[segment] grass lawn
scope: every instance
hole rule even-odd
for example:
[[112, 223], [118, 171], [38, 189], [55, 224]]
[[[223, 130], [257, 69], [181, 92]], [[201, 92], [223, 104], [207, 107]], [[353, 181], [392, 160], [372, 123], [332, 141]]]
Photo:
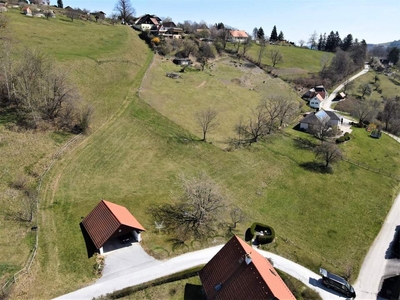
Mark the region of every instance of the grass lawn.
[[176, 71], [180, 69], [168, 60], [157, 57], [149, 70], [143, 83], [140, 96], [154, 108], [168, 118], [201, 138], [203, 133], [194, 116], [198, 112], [210, 107], [218, 111], [218, 127], [208, 134], [208, 140], [223, 148], [228, 147], [231, 139], [236, 137], [234, 130], [235, 126], [241, 118], [245, 123], [261, 100], [271, 96], [278, 95], [304, 102], [293, 91], [290, 87], [281, 80], [272, 78], [259, 69], [235, 62], [229, 57], [218, 58], [213, 64], [210, 72], [189, 72], [182, 74], [182, 78], [176, 80], [166, 77], [165, 73]]
[[[313, 152], [303, 148], [299, 140], [309, 138], [307, 134], [287, 128], [285, 134], [271, 136], [265, 141], [238, 151], [223, 151], [221, 146], [233, 135], [231, 127], [241, 115], [246, 115], [259, 99], [272, 93], [291, 93], [289, 87], [279, 80], [252, 74], [223, 60], [217, 63], [210, 73], [185, 73], [180, 81], [165, 77], [166, 71], [176, 71], [170, 62], [157, 59], [147, 74], [139, 97], [138, 89], [153, 55], [135, 32], [124, 26], [114, 27], [76, 20], [67, 25], [80, 28], [91, 26], [94, 33], [83, 37], [81, 44], [92, 38], [99, 41], [107, 35], [112, 42], [107, 47], [93, 48], [90, 54], [82, 50], [78, 56], [70, 47], [58, 56], [60, 65], [70, 72], [72, 82], [76, 84], [85, 102], [94, 104], [96, 111], [91, 134], [64, 155], [53, 168], [43, 183], [39, 214], [40, 248], [31, 273], [16, 284], [15, 298], [50, 298], [72, 291], [95, 280], [92, 270], [94, 261], [87, 259], [85, 246], [78, 223], [103, 199], [126, 206], [147, 230], [143, 235], [143, 246], [150, 251], [171, 255], [225, 241], [224, 236], [214, 237], [202, 245], [195, 241], [188, 241], [184, 249], [175, 249], [165, 234], [157, 232], [147, 210], [155, 203], [176, 201], [182, 193], [179, 182], [179, 175], [194, 175], [205, 170], [221, 187], [232, 204], [239, 206], [248, 215], [247, 220], [238, 226], [236, 233], [240, 235], [255, 221], [267, 224], [275, 228], [278, 237], [268, 248], [315, 271], [322, 265], [335, 273], [342, 273], [350, 264], [356, 274], [388, 211], [399, 186], [397, 181], [343, 162], [335, 166], [333, 174], [321, 174], [301, 166], [314, 160]], [[348, 157], [367, 161], [391, 169], [399, 175], [399, 144], [388, 138], [377, 140], [366, 138], [365, 131], [354, 130], [353, 139], [341, 146]], [[200, 135], [193, 121], [194, 110], [216, 105], [221, 114], [220, 127], [210, 137], [211, 144], [196, 141]], [[10, 24], [21, 44], [26, 43], [21, 32], [27, 29]], [[53, 43], [68, 43], [48, 31], [44, 36], [53, 36]], [[61, 26], [69, 20], [49, 20], [55, 26]], [[228, 208], [220, 219], [228, 219]], [[65, 35], [69, 37], [70, 27], [66, 27]], [[57, 144], [52, 137], [50, 145]], [[97, 32], [96, 25], [104, 30]], [[62, 46], [52, 46], [62, 51]], [[383, 150], [385, 156], [377, 156]], [[21, 162], [23, 168], [28, 162]]]
[[[330, 59], [334, 56], [332, 53], [291, 46], [268, 45], [264, 51], [261, 62], [267, 65], [272, 66], [270, 55], [270, 50], [277, 50], [283, 55], [283, 62], [276, 65], [276, 72], [280, 77], [289, 79], [298, 77], [307, 76], [317, 73], [321, 70], [321, 60], [324, 56]], [[258, 44], [253, 44], [248, 51], [246, 55], [257, 61], [260, 48]]]
[[[393, 81], [387, 76], [383, 74], [374, 72], [375, 71], [371, 71], [364, 75], [354, 80], [354, 84], [348, 92], [348, 94], [356, 96], [361, 96], [361, 92], [358, 92], [358, 88], [360, 85], [370, 83], [372, 90], [372, 94], [368, 96], [365, 96], [365, 99], [370, 100], [379, 100], [387, 98], [393, 98], [396, 96], [400, 96], [400, 86]], [[379, 76], [380, 89], [382, 89], [382, 94], [378, 93], [373, 85], [375, 75]]]

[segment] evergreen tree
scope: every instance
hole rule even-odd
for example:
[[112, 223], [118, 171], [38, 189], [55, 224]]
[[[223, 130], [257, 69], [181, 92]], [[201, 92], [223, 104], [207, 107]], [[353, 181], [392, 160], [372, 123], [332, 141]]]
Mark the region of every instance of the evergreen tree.
[[322, 44], [322, 51], [326, 51], [326, 44], [327, 40], [326, 33], [324, 33]]
[[260, 27], [257, 32], [257, 38], [261, 40], [264, 40], [265, 38], [265, 36], [264, 31], [262, 27]]
[[322, 49], [323, 39], [322, 34], [321, 33], [318, 41], [317, 49], [320, 51], [324, 50]]
[[343, 51], [347, 51], [348, 50], [352, 47], [353, 43], [353, 38], [351, 34], [348, 34], [343, 40], [343, 42], [341, 46], [341, 48]]
[[340, 46], [342, 42], [340, 37], [338, 31], [336, 31], [335, 36], [334, 50], [332, 51], [336, 51], [336, 48], [340, 47]]
[[221, 22], [215, 25], [215, 26], [218, 30], [223, 29], [225, 28], [224, 24]]
[[57, 0], [57, 7], [59, 8], [63, 8], [63, 1], [61, 0]]
[[331, 31], [327, 38], [325, 47], [325, 51], [332, 52], [336, 51], [335, 50], [336, 41], [335, 39], [335, 35], [333, 31]]
[[278, 38], [279, 41], [284, 41], [284, 35], [282, 31], [280, 31]]
[[396, 47], [394, 47], [390, 49], [388, 53], [388, 57], [389, 61], [393, 63], [393, 64], [397, 64], [399, 62], [400, 54], [400, 49]]
[[270, 40], [272, 41], [276, 41], [278, 40], [278, 36], [276, 26], [274, 25], [273, 29], [270, 36]]
[[258, 29], [256, 26], [253, 30], [253, 37], [255, 40], [258, 39]]

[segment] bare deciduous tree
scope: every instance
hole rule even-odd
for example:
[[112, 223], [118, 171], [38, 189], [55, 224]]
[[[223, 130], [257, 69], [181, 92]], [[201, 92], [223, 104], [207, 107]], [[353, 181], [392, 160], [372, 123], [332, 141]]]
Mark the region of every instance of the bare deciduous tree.
[[354, 81], [350, 81], [348, 80], [344, 82], [343, 85], [343, 92], [345, 93], [354, 86]]
[[252, 45], [252, 41], [251, 37], [249, 37], [242, 43], [243, 45], [242, 49], [243, 48], [241, 57], [245, 58], [245, 56], [247, 52]]
[[315, 123], [311, 125], [310, 132], [317, 138], [323, 142], [327, 139], [325, 138], [335, 135], [335, 129], [330, 126], [329, 121], [330, 120], [329, 116], [324, 116]]
[[342, 153], [340, 149], [336, 144], [330, 143], [322, 143], [321, 145], [317, 146], [314, 150], [316, 157], [323, 159], [325, 163], [325, 167], [328, 167], [330, 163], [333, 163], [340, 160], [342, 157]]
[[214, 230], [214, 226], [221, 210], [225, 205], [225, 198], [219, 190], [218, 186], [206, 173], [202, 173], [197, 177], [189, 178], [181, 177], [184, 194], [180, 202], [176, 204], [163, 204], [150, 208], [150, 212], [156, 220], [164, 222], [166, 230], [177, 232], [184, 235], [188, 234], [200, 239], [205, 238], [208, 234]]
[[232, 224], [231, 228], [236, 228], [237, 224], [238, 223], [242, 222], [244, 220], [245, 216], [244, 212], [239, 208], [239, 207], [235, 206], [231, 208], [230, 215]]
[[262, 56], [265, 51], [267, 45], [267, 41], [265, 39], [261, 39], [259, 43], [260, 46], [258, 55], [258, 59], [257, 61], [258, 65], [261, 65]]
[[306, 42], [302, 39], [301, 38], [298, 42], [301, 48], [302, 46], [303, 48], [303, 46], [305, 43]]
[[396, 120], [400, 119], [400, 98], [396, 97], [397, 98], [390, 98], [385, 100], [385, 103], [383, 111], [381, 114], [381, 118], [382, 120], [385, 124], [385, 130], [388, 130], [390, 125]]
[[265, 135], [266, 134], [266, 130], [267, 116], [263, 105], [259, 104], [255, 110], [253, 110], [253, 115], [249, 120], [248, 126], [245, 126], [243, 129], [248, 137], [249, 137], [251, 142], [257, 142], [259, 138]]
[[136, 12], [132, 5], [130, 0], [118, 0], [115, 6], [115, 10], [119, 15], [121, 19], [122, 20], [127, 23], [131, 21], [131, 20], [134, 16]]
[[367, 96], [371, 95], [372, 91], [371, 87], [367, 82], [366, 84], [361, 84], [358, 88], [358, 90], [361, 94], [361, 98], [363, 99], [367, 94]]
[[197, 52], [197, 59], [201, 64], [203, 72], [209, 60], [210, 59], [215, 58], [215, 56], [211, 47], [208, 43], [202, 42], [201, 41], [199, 48]]
[[201, 126], [203, 134], [203, 138], [202, 141], [206, 141], [206, 136], [208, 132], [218, 126], [218, 123], [216, 119], [218, 114], [216, 110], [209, 108], [207, 109], [196, 113], [195, 116], [197, 123]]
[[316, 31], [314, 31], [310, 36], [308, 43], [310, 45], [310, 49], [315, 49], [317, 45], [317, 41], [318, 35]]
[[94, 110], [93, 106], [89, 105], [86, 105], [81, 111], [79, 119], [79, 127], [77, 131], [79, 132], [86, 133], [89, 128]]
[[375, 117], [377, 113], [377, 108], [375, 104], [374, 106], [374, 103], [368, 101], [364, 101], [356, 100], [355, 104], [351, 111], [351, 114], [355, 117], [359, 119], [359, 123], [362, 124], [366, 121], [370, 121]]
[[23, 191], [19, 191], [13, 188], [5, 190], [2, 196], [6, 198], [7, 207], [4, 208], [8, 216], [13, 219], [17, 221], [26, 222], [32, 222], [36, 208], [37, 194], [36, 190], [24, 187]]
[[280, 51], [276, 49], [274, 49], [270, 51], [270, 57], [272, 64], [273, 68], [274, 67], [278, 64], [282, 62], [283, 62], [283, 57]]
[[75, 9], [70, 9], [66, 11], [66, 16], [71, 19], [72, 22], [79, 17], [79, 10]]

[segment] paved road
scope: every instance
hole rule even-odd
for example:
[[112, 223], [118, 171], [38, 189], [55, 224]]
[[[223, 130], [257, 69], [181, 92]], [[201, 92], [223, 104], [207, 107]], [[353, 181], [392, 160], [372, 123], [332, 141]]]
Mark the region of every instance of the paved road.
[[382, 227], [380, 232], [373, 243], [363, 263], [358, 277], [354, 287], [357, 294], [357, 298], [364, 299], [376, 299], [382, 283], [382, 277], [398, 275], [400, 272], [400, 260], [396, 259], [386, 259], [389, 246], [394, 237], [396, 226], [400, 226], [400, 195], [398, 195], [394, 202], [388, 215]]
[[[396, 198], [377, 237], [368, 252], [361, 267], [360, 272], [354, 287], [360, 299], [377, 299], [377, 293], [381, 290], [382, 278], [389, 277], [400, 274], [400, 259], [385, 259], [390, 243], [392, 242], [395, 232], [396, 227], [400, 225], [400, 193]], [[385, 133], [400, 143], [400, 138], [384, 131]]]
[[363, 70], [358, 73], [350, 78], [345, 82], [341, 84], [330, 94], [328, 98], [324, 100], [322, 104], [322, 108], [325, 110], [331, 110], [332, 100], [335, 99], [338, 92], [343, 89], [345, 83], [352, 81], [360, 76], [364, 75], [365, 74], [369, 71], [369, 65], [366, 64]]
[[[153, 265], [148, 266], [144, 265], [139, 269], [133, 269], [128, 273], [120, 272], [119, 276], [110, 276], [107, 281], [103, 277], [94, 284], [68, 294], [61, 296], [55, 299], [91, 299], [126, 287], [133, 286], [194, 267], [200, 265], [205, 264], [221, 249], [223, 245], [220, 245], [209, 248], [184, 254], [166, 261]], [[275, 254], [257, 249], [265, 257], [271, 258], [275, 267], [287, 273], [303, 282], [303, 283], [319, 293], [325, 299], [339, 299], [344, 297], [331, 290], [327, 290], [321, 285], [320, 276], [300, 265]]]

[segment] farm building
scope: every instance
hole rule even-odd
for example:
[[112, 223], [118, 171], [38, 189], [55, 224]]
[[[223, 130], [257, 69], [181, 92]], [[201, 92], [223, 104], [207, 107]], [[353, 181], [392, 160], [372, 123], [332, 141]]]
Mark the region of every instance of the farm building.
[[133, 241], [141, 242], [141, 237], [140, 233], [145, 230], [144, 228], [136, 219], [125, 207], [103, 200], [101, 200], [99, 204], [81, 221], [81, 226], [85, 239], [89, 238], [96, 250], [102, 254], [105, 252], [104, 247], [109, 243], [116, 243], [114, 242], [126, 243], [132, 240]]

